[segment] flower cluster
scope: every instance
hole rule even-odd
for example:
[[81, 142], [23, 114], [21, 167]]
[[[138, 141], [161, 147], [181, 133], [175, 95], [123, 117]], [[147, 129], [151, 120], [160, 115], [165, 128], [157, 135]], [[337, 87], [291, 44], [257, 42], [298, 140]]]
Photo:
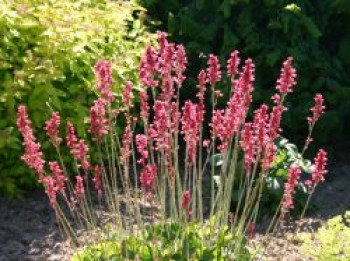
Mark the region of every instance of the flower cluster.
[[190, 210], [191, 194], [189, 190], [187, 190], [183, 192], [182, 199], [182, 206], [183, 210], [187, 213], [186, 214], [190, 216], [192, 213], [191, 208]]
[[285, 94], [290, 93], [294, 90], [292, 89], [296, 84], [296, 80], [295, 82], [296, 75], [296, 71], [294, 67], [293, 69], [292, 62], [293, 58], [292, 57], [288, 57], [286, 61], [283, 64], [283, 68], [282, 66], [280, 77], [277, 82], [277, 86], [276, 88], [281, 94]]
[[45, 192], [47, 195], [50, 201], [50, 205], [54, 208], [55, 208], [57, 196], [57, 188], [55, 185], [55, 181], [53, 177], [48, 176], [43, 178], [43, 183], [45, 187]]
[[17, 124], [18, 128], [22, 135], [24, 139], [23, 144], [25, 148], [25, 152], [21, 159], [32, 169], [35, 170], [39, 178], [39, 181], [42, 182], [44, 175], [44, 164], [45, 162], [42, 157], [41, 144], [37, 142], [32, 129], [30, 120], [28, 119], [27, 108], [22, 105], [18, 107], [18, 117]]
[[83, 181], [83, 177], [79, 175], [77, 176], [76, 177], [75, 191], [75, 196], [79, 199], [83, 198], [83, 197], [85, 193], [84, 185]]
[[45, 124], [44, 130], [46, 131], [47, 135], [51, 141], [54, 146], [58, 146], [61, 142], [62, 140], [59, 136], [59, 128], [58, 130], [60, 123], [60, 116], [58, 112], [54, 112], [52, 115], [51, 119], [46, 121]]
[[297, 185], [301, 174], [301, 170], [299, 167], [293, 166], [289, 168], [288, 173], [288, 179], [286, 183], [285, 182], [285, 187], [284, 192], [282, 206], [285, 211], [294, 207], [292, 197], [294, 193], [295, 195], [295, 189]]
[[149, 154], [147, 148], [148, 143], [147, 136], [143, 134], [137, 134], [135, 137], [136, 146], [138, 151], [141, 156], [141, 157], [138, 161], [138, 163], [143, 165], [145, 164]]
[[101, 200], [102, 196], [102, 192], [101, 175], [101, 167], [98, 165], [97, 164], [94, 168], [95, 175], [93, 179], [92, 180], [94, 184], [94, 186], [98, 196], [98, 199]]
[[324, 114], [325, 106], [323, 105], [324, 101], [322, 94], [316, 94], [314, 98], [315, 104], [310, 110], [311, 111], [313, 115], [312, 116], [307, 118], [310, 128], [312, 128], [320, 117]]
[[220, 64], [218, 59], [216, 55], [210, 54], [208, 61], [208, 67], [207, 72], [208, 80], [212, 87], [215, 83], [221, 81], [221, 75]]
[[146, 194], [147, 195], [149, 195], [154, 191], [155, 187], [155, 180], [157, 176], [157, 166], [154, 164], [147, 164], [141, 171], [140, 175], [140, 179], [141, 187]]
[[196, 147], [198, 142], [199, 136], [198, 138], [200, 123], [198, 120], [198, 111], [197, 105], [194, 104], [190, 101], [186, 101], [184, 106], [183, 109], [181, 120], [182, 126], [182, 131], [181, 133], [185, 135], [184, 140], [186, 141], [187, 147], [188, 160], [191, 165], [194, 161], [196, 156]]
[[[100, 98], [94, 101], [94, 105], [90, 108], [90, 124], [89, 131], [93, 136], [93, 140], [98, 143], [100, 143], [101, 139], [104, 135], [108, 133], [107, 120], [106, 115], [105, 100]], [[70, 132], [72, 132], [72, 128], [70, 125]], [[71, 138], [74, 136], [73, 134]]]
[[253, 90], [254, 72], [254, 66], [251, 59], [247, 59], [244, 67], [237, 84], [229, 101], [225, 110], [215, 110], [213, 116], [211, 125], [212, 129], [212, 133], [218, 137], [222, 144], [217, 148], [223, 151], [227, 150], [229, 146], [229, 142], [239, 130], [241, 126], [244, 122], [252, 99], [251, 94]]
[[227, 62], [227, 75], [232, 78], [238, 73], [238, 68], [240, 61], [239, 54], [240, 53], [236, 50], [232, 52], [228, 61]]
[[114, 100], [114, 98], [113, 94], [111, 90], [112, 80], [112, 65], [109, 61], [103, 60], [99, 60], [101, 61], [98, 61], [95, 67], [95, 71], [97, 80], [97, 84], [96, 87], [101, 93], [103, 98], [110, 102]]
[[67, 185], [65, 185], [68, 180], [66, 176], [64, 175], [62, 170], [61, 169], [59, 164], [55, 161], [53, 162], [49, 162], [49, 166], [51, 173], [52, 171], [53, 176], [52, 176], [55, 182], [57, 189], [58, 192], [62, 192], [65, 190], [66, 186]]
[[122, 99], [123, 105], [127, 108], [131, 108], [132, 106], [131, 93], [133, 86], [133, 85], [131, 81], [127, 81], [125, 85], [125, 87], [123, 91]]
[[85, 171], [88, 171], [90, 168], [89, 158], [88, 151], [89, 153], [89, 148], [86, 144], [85, 140], [81, 139], [75, 144], [73, 151], [72, 149], [72, 153], [75, 159], [79, 162], [78, 167], [82, 167]]
[[310, 187], [308, 188], [311, 188], [319, 183], [324, 181], [324, 175], [328, 174], [327, 173], [326, 167], [328, 162], [327, 153], [325, 150], [321, 149], [320, 149], [314, 159], [314, 165], [313, 167], [311, 180], [304, 181], [306, 182], [304, 183]]

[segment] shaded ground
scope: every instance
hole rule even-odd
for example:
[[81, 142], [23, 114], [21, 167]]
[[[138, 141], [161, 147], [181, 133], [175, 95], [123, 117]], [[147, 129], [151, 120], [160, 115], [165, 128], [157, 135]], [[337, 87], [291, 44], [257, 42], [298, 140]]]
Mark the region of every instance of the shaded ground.
[[[11, 201], [0, 199], [0, 261], [23, 260], [53, 261], [58, 260], [63, 261], [67, 260], [70, 254], [67, 246], [67, 242], [60, 236], [59, 229], [54, 213], [50, 207], [45, 195], [43, 192], [36, 192], [19, 201]], [[350, 187], [350, 165], [349, 163], [350, 155], [342, 154], [332, 163], [327, 181], [319, 186], [312, 200], [317, 207], [316, 211], [307, 215], [305, 219], [301, 221], [304, 231], [312, 232], [326, 220], [336, 215], [343, 214], [346, 210], [350, 210], [350, 193], [348, 192]], [[271, 244], [267, 251], [270, 260], [283, 260], [287, 261], [306, 260], [300, 252], [298, 242], [292, 242], [292, 233], [286, 233], [287, 240], [276, 237], [271, 239]], [[285, 249], [287, 245], [287, 248], [281, 256], [281, 249]]]

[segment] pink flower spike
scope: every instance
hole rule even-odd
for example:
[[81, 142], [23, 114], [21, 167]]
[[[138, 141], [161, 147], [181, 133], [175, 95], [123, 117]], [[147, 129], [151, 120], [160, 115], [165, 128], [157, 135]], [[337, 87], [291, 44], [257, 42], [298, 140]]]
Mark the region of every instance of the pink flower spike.
[[32, 129], [30, 120], [28, 118], [27, 108], [22, 105], [18, 107], [17, 120], [17, 124], [18, 128], [22, 135], [24, 139], [23, 144], [25, 148], [25, 152], [21, 158], [31, 169], [35, 170], [38, 176], [39, 182], [43, 182], [44, 174], [44, 164], [45, 162], [42, 157], [41, 144], [37, 142]]
[[99, 60], [96, 65], [95, 67], [95, 71], [97, 80], [97, 84], [96, 87], [101, 93], [103, 98], [109, 102], [113, 101], [114, 99], [111, 89], [112, 81], [112, 63], [106, 60]]
[[90, 126], [88, 131], [93, 135], [93, 140], [98, 143], [100, 142], [102, 137], [106, 134], [108, 133], [107, 119], [106, 116], [106, 110], [105, 106], [106, 104], [105, 100], [104, 100], [100, 98], [94, 101], [94, 105], [90, 108]]
[[189, 190], [187, 190], [183, 192], [182, 199], [182, 208], [185, 210], [186, 214], [190, 216], [192, 213], [191, 209], [190, 211], [191, 194]]
[[292, 197], [295, 193], [295, 188], [297, 187], [299, 178], [300, 178], [301, 173], [301, 169], [299, 167], [295, 166], [291, 166], [288, 171], [288, 179], [286, 183], [285, 184], [283, 199], [282, 205], [283, 207], [283, 209], [287, 210], [293, 208], [294, 206]]
[[138, 161], [138, 163], [143, 165], [145, 164], [148, 157], [148, 153], [147, 146], [148, 142], [147, 140], [147, 136], [143, 134], [137, 134], [135, 138], [136, 144], [137, 149], [141, 157]]
[[75, 144], [75, 145], [73, 149], [71, 151], [74, 157], [78, 162], [79, 163], [78, 167], [81, 167], [86, 171], [90, 170], [89, 156], [88, 154], [89, 148], [86, 144], [85, 140], [81, 139]]
[[185, 49], [183, 45], [177, 45], [176, 48], [174, 60], [174, 69], [176, 74], [175, 79], [175, 81], [178, 85], [179, 88], [183, 82], [186, 78], [184, 75], [187, 65], [187, 59]]
[[82, 178], [79, 174], [78, 176], [76, 176], [75, 193], [76, 197], [78, 198], [82, 198], [84, 195], [85, 191], [83, 181], [83, 176]]
[[316, 94], [314, 98], [315, 102], [315, 105], [309, 110], [313, 113], [312, 117], [308, 117], [307, 119], [310, 127], [313, 127], [320, 117], [324, 114], [325, 106], [323, 105], [324, 103], [324, 99], [322, 95], [323, 94]]
[[54, 146], [58, 146], [61, 142], [62, 140], [63, 139], [59, 137], [59, 128], [58, 130], [60, 123], [60, 116], [58, 112], [53, 112], [51, 119], [46, 121], [45, 124], [44, 130], [46, 131], [47, 135], [50, 139], [52, 143]]
[[67, 147], [71, 149], [71, 152], [74, 149], [75, 145], [77, 142], [78, 141], [77, 136], [76, 136], [74, 127], [72, 123], [68, 121], [67, 124], [67, 138], [66, 136], [67, 143]]
[[51, 177], [46, 177], [43, 179], [43, 183], [45, 187], [45, 192], [49, 198], [50, 202], [50, 205], [54, 208], [56, 203], [57, 193], [57, 188], [55, 186], [55, 182], [53, 178]]
[[325, 150], [321, 149], [320, 149], [314, 159], [314, 168], [312, 172], [312, 180], [314, 184], [317, 184], [324, 181], [324, 175], [328, 174], [327, 173], [326, 167], [328, 162], [327, 153]]
[[94, 184], [94, 186], [98, 196], [98, 199], [101, 200], [102, 196], [102, 192], [101, 175], [101, 167], [98, 165], [97, 164], [94, 168], [95, 174], [94, 178], [92, 180]]
[[148, 122], [149, 114], [149, 110], [150, 108], [148, 102], [148, 96], [146, 90], [141, 90], [139, 94], [140, 100], [140, 115], [142, 119], [144, 122]]
[[142, 170], [140, 174], [140, 179], [141, 187], [146, 194], [146, 196], [148, 196], [154, 191], [155, 187], [155, 180], [157, 176], [157, 166], [154, 164], [147, 164]]
[[253, 127], [252, 123], [246, 123], [243, 128], [241, 135], [241, 139], [240, 144], [244, 153], [244, 162], [247, 176], [248, 175], [250, 175], [251, 166], [254, 162], [255, 160], [254, 155], [255, 157], [255, 145], [253, 133]]
[[229, 77], [234, 77], [238, 72], [238, 68], [240, 61], [239, 54], [240, 53], [236, 50], [232, 52], [228, 61], [227, 62], [227, 73]]
[[65, 184], [68, 180], [66, 176], [63, 173], [59, 165], [56, 161], [52, 162], [49, 162], [49, 167], [53, 175], [53, 178], [56, 184], [57, 190], [59, 192], [63, 192], [65, 189]]
[[281, 70], [280, 78], [278, 79], [276, 88], [281, 94], [285, 94], [293, 92], [293, 88], [296, 84], [296, 71], [294, 67], [292, 66], [292, 62], [293, 58], [292, 57], [288, 57], [286, 61], [284, 61], [283, 66]]
[[216, 55], [210, 54], [209, 59], [207, 63], [208, 66], [207, 73], [209, 83], [213, 86], [217, 82], [221, 81], [221, 75], [220, 64], [218, 59]]
[[127, 81], [124, 88], [122, 97], [123, 105], [127, 108], [132, 108], [132, 104], [131, 97], [133, 85], [131, 81]]
[[200, 122], [198, 120], [198, 109], [197, 111], [198, 106], [194, 104], [190, 101], [186, 101], [184, 106], [182, 110], [183, 111], [181, 119], [182, 127], [182, 131], [181, 133], [185, 135], [184, 139], [186, 142], [187, 148], [188, 160], [189, 164], [191, 164], [195, 161], [197, 144], [199, 137], [198, 135], [199, 133]]

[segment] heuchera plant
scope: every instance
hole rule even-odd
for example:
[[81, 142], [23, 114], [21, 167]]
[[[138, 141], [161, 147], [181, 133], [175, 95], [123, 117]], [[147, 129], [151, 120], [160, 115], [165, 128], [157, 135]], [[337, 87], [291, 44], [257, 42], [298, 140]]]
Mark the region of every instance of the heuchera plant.
[[[185, 78], [187, 60], [184, 46], [168, 42], [165, 33], [159, 33], [159, 46], [155, 48], [151, 46], [147, 47], [140, 64], [139, 76], [144, 88], [138, 93], [140, 102], [139, 117], [133, 117], [133, 83], [127, 80], [122, 97], [123, 108], [113, 109], [115, 98], [111, 90], [113, 82], [110, 62], [101, 59], [96, 66], [96, 87], [100, 94], [90, 109], [90, 121], [89, 132], [93, 145], [100, 151], [95, 157], [91, 157], [87, 140], [77, 137], [73, 123], [67, 123], [65, 140], [59, 131], [60, 115], [56, 111], [46, 123], [44, 130], [58, 154], [58, 161], [48, 162], [48, 171], [40, 145], [33, 133], [25, 105], [18, 108], [18, 127], [24, 138], [25, 153], [22, 158], [37, 174], [63, 227], [74, 243], [79, 243], [75, 232], [62, 210], [62, 204], [66, 204], [77, 223], [88, 230], [97, 226], [99, 219], [98, 209], [105, 208], [113, 215], [116, 230], [129, 235], [142, 233], [145, 223], [141, 206], [146, 202], [159, 207], [156, 211], [159, 216], [159, 222], [169, 222], [179, 224], [185, 231], [190, 222], [206, 223], [209, 219], [209, 232], [203, 236], [202, 244], [209, 248], [221, 235], [221, 231], [233, 234], [230, 255], [239, 256], [240, 246], [243, 241], [253, 239], [256, 219], [265, 181], [269, 174], [276, 155], [275, 141], [281, 134], [281, 118], [286, 109], [283, 103], [296, 86], [296, 72], [290, 56], [284, 63], [276, 87], [276, 94], [271, 97], [272, 107], [262, 103], [253, 113], [253, 117], [248, 116], [253, 98], [255, 65], [250, 58], [241, 64], [238, 51], [233, 51], [227, 63], [227, 75], [230, 79], [231, 87], [230, 98], [225, 108], [217, 108], [217, 103], [222, 95], [216, 84], [222, 80], [223, 75], [218, 58], [213, 54], [209, 56], [207, 69], [199, 72], [196, 102], [189, 100], [180, 103], [180, 91]], [[270, 226], [276, 228], [293, 206], [293, 197], [302, 172], [300, 166], [294, 164], [289, 169], [283, 197]], [[315, 158], [312, 174], [306, 183], [310, 188], [310, 198], [316, 187], [323, 180], [326, 173], [327, 153], [321, 149]], [[308, 119], [309, 131], [303, 154], [311, 141], [313, 127], [324, 111], [322, 95], [316, 94], [315, 104]], [[240, 181], [239, 203], [235, 211], [231, 209], [231, 196], [234, 180], [239, 177], [243, 177]], [[74, 169], [69, 169], [60, 157], [64, 139], [74, 161]], [[220, 152], [224, 163], [219, 168], [220, 181], [215, 186], [214, 175], [216, 171], [212, 155]], [[118, 135], [116, 125], [120, 118], [125, 122], [123, 135]], [[210, 184], [210, 195], [203, 194], [203, 185], [208, 180]], [[205, 96], [213, 100], [211, 110], [205, 107]], [[210, 128], [210, 139], [203, 139], [203, 128]], [[135, 133], [137, 123], [143, 129], [142, 133]], [[205, 121], [205, 113], [212, 117], [209, 123]], [[243, 161], [238, 161], [239, 154], [243, 154]], [[76, 178], [68, 179], [73, 172]], [[94, 204], [94, 198], [98, 199], [99, 204]], [[230, 230], [225, 229], [229, 223]]]

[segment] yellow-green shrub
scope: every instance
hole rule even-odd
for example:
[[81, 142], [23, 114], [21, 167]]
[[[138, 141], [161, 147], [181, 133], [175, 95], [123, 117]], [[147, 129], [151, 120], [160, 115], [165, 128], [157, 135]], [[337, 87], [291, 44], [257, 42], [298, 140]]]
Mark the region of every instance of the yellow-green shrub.
[[328, 221], [326, 226], [320, 228], [316, 234], [311, 237], [311, 235], [305, 236], [302, 237], [303, 241], [303, 250], [305, 254], [315, 260], [324, 261], [345, 261], [350, 260], [350, 210], [343, 216], [337, 216], [333, 218]]
[[[64, 119], [69, 116], [78, 128], [79, 134], [83, 135], [83, 123], [88, 112], [88, 107], [94, 95], [94, 72], [93, 67], [97, 59], [104, 58], [112, 60], [114, 67], [114, 83], [115, 91], [119, 93], [122, 83], [128, 78], [137, 83], [136, 70], [138, 66], [140, 52], [153, 36], [147, 33], [142, 23], [143, 10], [133, 1], [79, 0], [42, 1], [38, 0], [6, 1], [0, 2], [0, 160], [0, 193], [9, 196], [15, 196], [24, 188], [28, 189], [35, 186], [34, 175], [29, 173], [20, 160], [21, 150], [20, 142], [15, 127], [16, 109], [19, 104], [26, 104], [33, 120], [34, 127], [38, 132], [51, 113], [47, 104], [61, 112]], [[44, 150], [49, 144], [43, 144]]]

